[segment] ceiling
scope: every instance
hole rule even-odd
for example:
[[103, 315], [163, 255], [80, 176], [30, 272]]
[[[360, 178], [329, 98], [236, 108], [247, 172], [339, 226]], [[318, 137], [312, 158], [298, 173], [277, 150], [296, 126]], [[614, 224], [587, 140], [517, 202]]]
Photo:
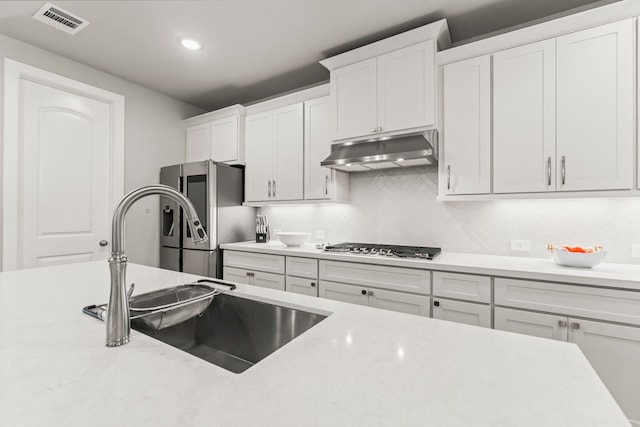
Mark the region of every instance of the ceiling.
[[[225, 0], [199, 1], [63, 1], [52, 0], [53, 4], [89, 21], [90, 25], [73, 36], [30, 18], [46, 1], [0, 1], [0, 33], [118, 76], [204, 109], [211, 110], [237, 103], [247, 103], [328, 80], [329, 74], [317, 61], [369, 43], [444, 18], [448, 20], [452, 38], [455, 43], [576, 8], [584, 9], [609, 3], [616, 0]], [[176, 41], [183, 35], [192, 35], [204, 42], [202, 51], [186, 51]]]

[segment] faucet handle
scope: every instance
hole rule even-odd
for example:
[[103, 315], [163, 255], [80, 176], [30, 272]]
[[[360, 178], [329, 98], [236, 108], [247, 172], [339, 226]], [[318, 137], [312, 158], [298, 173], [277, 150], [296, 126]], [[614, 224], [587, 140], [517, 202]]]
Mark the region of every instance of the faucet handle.
[[135, 285], [135, 283], [131, 283], [130, 287], [127, 293], [127, 301], [129, 301], [134, 291]]

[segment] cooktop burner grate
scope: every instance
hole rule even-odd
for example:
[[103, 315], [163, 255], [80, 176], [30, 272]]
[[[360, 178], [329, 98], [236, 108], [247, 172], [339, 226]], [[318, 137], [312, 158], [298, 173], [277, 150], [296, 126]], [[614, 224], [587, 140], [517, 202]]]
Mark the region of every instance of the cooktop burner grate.
[[434, 258], [441, 252], [441, 248], [429, 247], [411, 246], [358, 243], [346, 242], [333, 245], [328, 245], [324, 247], [324, 252], [361, 254], [364, 255], [377, 255], [402, 258], [421, 259], [430, 260]]

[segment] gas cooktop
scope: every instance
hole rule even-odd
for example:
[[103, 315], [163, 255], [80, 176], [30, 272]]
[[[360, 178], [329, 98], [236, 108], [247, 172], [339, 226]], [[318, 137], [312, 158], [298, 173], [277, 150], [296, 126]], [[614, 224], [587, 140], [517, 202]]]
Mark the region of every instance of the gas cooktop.
[[357, 243], [348, 242], [332, 245], [327, 245], [322, 249], [326, 252], [384, 256], [402, 258], [432, 260], [441, 252], [440, 248], [431, 247], [409, 246], [393, 245], [375, 244]]

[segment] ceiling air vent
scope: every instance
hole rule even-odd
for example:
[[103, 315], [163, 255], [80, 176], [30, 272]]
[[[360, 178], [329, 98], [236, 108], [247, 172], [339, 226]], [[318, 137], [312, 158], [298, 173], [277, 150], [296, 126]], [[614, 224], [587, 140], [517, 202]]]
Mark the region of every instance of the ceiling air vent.
[[73, 35], [88, 25], [89, 22], [50, 3], [47, 3], [39, 9], [32, 17], [65, 32]]

